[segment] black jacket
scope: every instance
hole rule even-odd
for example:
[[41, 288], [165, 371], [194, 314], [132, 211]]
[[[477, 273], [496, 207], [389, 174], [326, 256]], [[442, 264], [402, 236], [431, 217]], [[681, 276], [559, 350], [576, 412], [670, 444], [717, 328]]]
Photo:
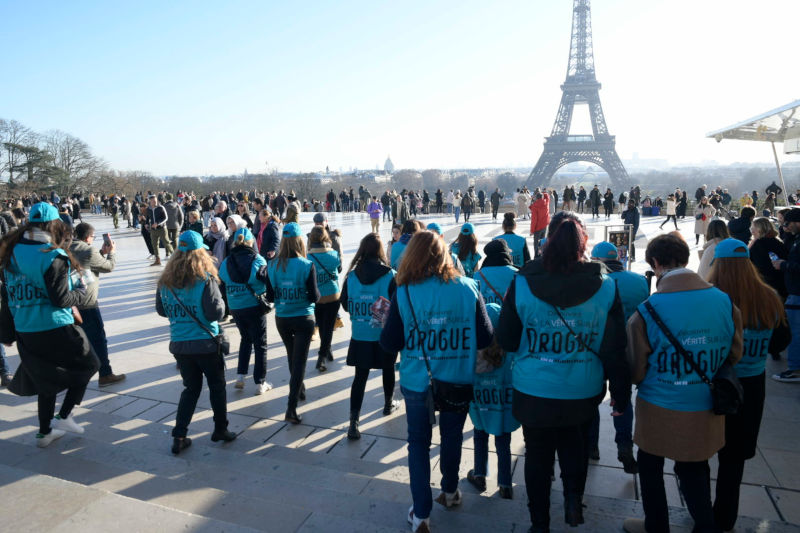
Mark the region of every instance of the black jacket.
[[753, 219], [741, 216], [728, 222], [728, 228], [732, 237], [741, 241], [746, 244], [748, 244], [752, 235], [749, 228]]

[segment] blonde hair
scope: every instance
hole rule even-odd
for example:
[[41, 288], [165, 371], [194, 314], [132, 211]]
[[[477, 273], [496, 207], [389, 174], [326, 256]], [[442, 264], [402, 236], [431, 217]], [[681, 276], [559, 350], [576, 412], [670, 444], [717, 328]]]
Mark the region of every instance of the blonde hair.
[[448, 282], [460, 276], [454, 267], [450, 254], [443, 239], [437, 234], [426, 230], [415, 233], [409, 242], [404, 252], [396, 278], [397, 285], [411, 284], [418, 283], [434, 276], [444, 282]]
[[[778, 233], [775, 229], [772, 223], [768, 218], [764, 217], [757, 217], [752, 222], [752, 226], [760, 233], [762, 238], [774, 238], [778, 236]], [[755, 236], [753, 236], [753, 240], [755, 240]]]
[[[775, 290], [763, 281], [760, 274], [749, 258], [743, 257], [735, 258], [715, 258], [709, 278], [710, 283], [729, 295], [733, 304], [740, 310], [744, 329], [772, 329], [785, 322], [785, 314], [783, 304]], [[740, 248], [745, 249], [744, 242]]]
[[166, 265], [158, 281], [158, 288], [164, 286], [174, 289], [182, 289], [191, 286], [199, 280], [204, 280], [209, 277], [219, 282], [218, 274], [211, 255], [204, 248], [187, 251], [176, 250]]

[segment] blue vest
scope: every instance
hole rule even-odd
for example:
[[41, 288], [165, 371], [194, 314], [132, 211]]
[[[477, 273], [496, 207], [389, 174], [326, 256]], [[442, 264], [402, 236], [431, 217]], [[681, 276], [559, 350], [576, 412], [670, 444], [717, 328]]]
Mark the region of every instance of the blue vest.
[[[475, 273], [474, 278], [478, 284], [479, 290], [483, 297], [486, 304], [495, 303], [502, 305], [504, 296], [517, 272], [517, 268], [510, 266], [490, 266], [488, 267], [482, 267], [479, 271]], [[500, 297], [487, 285], [490, 284], [499, 293]]]
[[393, 244], [391, 250], [390, 264], [392, 269], [397, 270], [399, 267], [400, 261], [407, 245], [406, 243], [401, 243], [399, 240]]
[[188, 310], [216, 336], [220, 330], [217, 321], [210, 322], [205, 318], [202, 307], [202, 295], [206, 283], [199, 280], [190, 286], [182, 289], [169, 289], [162, 286], [160, 292], [163, 308], [170, 322], [170, 340], [174, 342], [197, 340], [210, 340], [211, 336], [198, 325], [186, 312], [173, 295], [172, 290]]
[[[53, 306], [47, 293], [44, 275], [58, 256], [67, 256], [62, 249], [47, 250], [52, 247], [50, 243], [38, 243], [34, 244], [18, 244], [14, 247], [11, 262], [5, 273], [9, 309], [14, 319], [15, 330], [26, 333], [46, 331], [74, 323], [71, 308], [61, 308]], [[69, 288], [72, 289], [72, 276], [69, 275]]]
[[269, 262], [268, 276], [274, 291], [276, 316], [281, 317], [307, 316], [313, 314], [315, 304], [308, 299], [306, 284], [312, 264], [307, 258], [295, 257], [287, 260], [285, 272], [280, 266], [278, 260]]
[[736, 375], [741, 378], [746, 377], [750, 377], [759, 375], [765, 371], [765, 367], [770, 339], [773, 333], [773, 329], [765, 329], [757, 330], [745, 328], [743, 331], [743, 355], [741, 359], [734, 367]]
[[390, 284], [396, 273], [393, 269], [373, 283], [366, 285], [362, 284], [353, 270], [347, 275], [347, 295], [346, 310], [350, 315], [352, 334], [352, 340], [378, 342], [383, 327], [372, 322], [371, 307], [381, 296], [389, 300], [388, 290]]
[[461, 275], [447, 284], [434, 277], [408, 287], [419, 329], [415, 329], [411, 310], [404, 286], [398, 286], [396, 296], [397, 302], [405, 330], [405, 345], [401, 353], [400, 368], [400, 385], [415, 392], [424, 392], [428, 386], [428, 378], [422, 350], [423, 344], [434, 378], [450, 383], [467, 384], [473, 383], [476, 352], [475, 312], [476, 302], [479, 294], [475, 282]]
[[495, 237], [493, 240], [501, 239], [505, 240], [511, 250], [512, 262], [518, 268], [523, 267], [524, 259], [523, 250], [527, 245], [526, 239], [519, 235], [512, 233], [505, 233]]
[[[479, 262], [482, 257], [479, 253], [471, 253], [464, 259], [460, 261], [464, 269], [466, 276], [471, 278], [474, 277], [475, 268]], [[460, 245], [456, 242], [451, 245], [451, 252], [457, 259], [460, 249]]]
[[623, 270], [624, 271], [611, 272], [608, 276], [616, 281], [619, 295], [623, 308], [626, 322], [634, 313], [639, 305], [648, 298], [650, 291], [649, 286], [645, 277], [639, 274]]
[[[650, 302], [674, 336], [711, 379], [728, 356], [734, 331], [731, 300], [726, 294], [713, 287], [707, 289], [654, 294], [649, 297]], [[638, 395], [648, 402], [667, 409], [690, 412], [710, 410], [712, 406], [710, 389], [692, 369], [682, 356], [678, 354], [642, 304], [638, 309], [646, 324], [648, 341], [653, 350], [648, 359], [647, 373], [638, 390]]]
[[260, 294], [266, 292], [266, 285], [262, 282], [256, 279], [256, 275], [260, 268], [267, 264], [265, 259], [261, 255], [256, 255], [251, 267], [251, 271], [250, 276], [246, 284], [234, 282], [229, 275], [227, 265], [229, 258], [226, 258], [222, 263], [219, 269], [219, 276], [224, 283], [229, 309], [236, 310], [256, 307], [259, 305], [253, 293]]
[[512, 415], [512, 399], [513, 395], [512, 376], [512, 357], [508, 353], [505, 358], [503, 366], [487, 373], [477, 374], [474, 383], [474, 400], [470, 405], [469, 414], [475, 428], [486, 432], [492, 435], [500, 435], [513, 432], [521, 425]]
[[325, 252], [309, 254], [309, 259], [314, 265], [316, 270], [317, 284], [321, 297], [333, 295], [339, 293], [339, 276], [338, 269], [341, 263], [339, 253], [333, 249]]
[[604, 276], [598, 291], [587, 301], [579, 305], [559, 310], [572, 329], [582, 339], [583, 344], [578, 342], [561, 321], [553, 306], [539, 299], [532, 294], [525, 278], [519, 278], [515, 284], [516, 307], [523, 326], [519, 349], [514, 355], [514, 363], [512, 379], [514, 388], [528, 395], [556, 399], [582, 399], [594, 397], [603, 391], [604, 373], [601, 361], [592, 353], [581, 348], [586, 345], [597, 353], [602, 342], [608, 314], [613, 306], [616, 293], [616, 284], [610, 277]]

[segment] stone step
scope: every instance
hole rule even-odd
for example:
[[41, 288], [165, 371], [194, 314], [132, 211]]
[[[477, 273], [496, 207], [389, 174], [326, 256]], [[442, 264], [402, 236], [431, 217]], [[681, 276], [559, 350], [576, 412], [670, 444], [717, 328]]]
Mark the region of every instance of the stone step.
[[111, 523], [129, 533], [149, 533], [153, 531], [214, 531], [232, 533], [251, 533], [257, 530], [186, 512], [58, 478], [0, 464], [0, 498], [3, 502], [0, 513], [4, 531], [43, 531], [62, 532], [79, 531], [91, 533], [108, 532]]
[[[196, 444], [177, 458], [168, 453], [169, 438], [164, 425], [140, 420], [127, 420], [103, 412], [85, 412], [78, 417], [88, 430], [84, 436], [66, 436], [45, 451], [31, 447], [31, 428], [0, 442], [2, 462], [13, 462], [17, 467], [58, 476], [76, 482], [188, 512], [249, 527], [262, 528], [264, 523], [280, 525], [280, 531], [339, 521], [345, 529], [354, 530], [359, 522], [369, 531], [382, 527], [389, 531], [405, 526], [403, 520], [410, 498], [406, 474], [393, 467], [356, 459], [336, 458], [335, 469], [326, 468], [326, 454], [307, 452], [275, 445], [266, 448], [257, 442], [241, 439], [229, 445], [211, 444], [207, 437], [196, 438]], [[436, 506], [432, 517], [439, 530], [454, 530], [479, 526], [499, 531], [518, 531], [526, 526], [528, 517], [523, 495], [512, 502], [465, 492], [463, 506], [453, 513]], [[642, 515], [639, 502], [587, 496], [587, 519], [595, 531], [618, 531], [623, 517]], [[671, 519], [677, 527], [692, 523], [684, 509], [673, 509]], [[554, 490], [552, 512], [555, 522], [562, 512], [559, 494]], [[8, 437], [8, 423], [0, 425], [4, 437]], [[303, 456], [293, 461], [284, 460], [291, 455]], [[18, 430], [25, 419], [14, 422]], [[383, 467], [384, 473], [374, 471], [375, 467]], [[298, 502], [295, 507], [284, 502]], [[320, 514], [330, 518], [322, 521]]]

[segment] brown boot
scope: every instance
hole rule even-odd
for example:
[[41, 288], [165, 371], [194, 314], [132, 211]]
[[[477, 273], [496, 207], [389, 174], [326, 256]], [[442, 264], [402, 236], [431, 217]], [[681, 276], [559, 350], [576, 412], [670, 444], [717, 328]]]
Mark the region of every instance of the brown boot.
[[161, 262], [159, 257], [157, 257], [155, 261], [150, 265], [151, 267], [154, 266], [161, 266], [162, 263]]

